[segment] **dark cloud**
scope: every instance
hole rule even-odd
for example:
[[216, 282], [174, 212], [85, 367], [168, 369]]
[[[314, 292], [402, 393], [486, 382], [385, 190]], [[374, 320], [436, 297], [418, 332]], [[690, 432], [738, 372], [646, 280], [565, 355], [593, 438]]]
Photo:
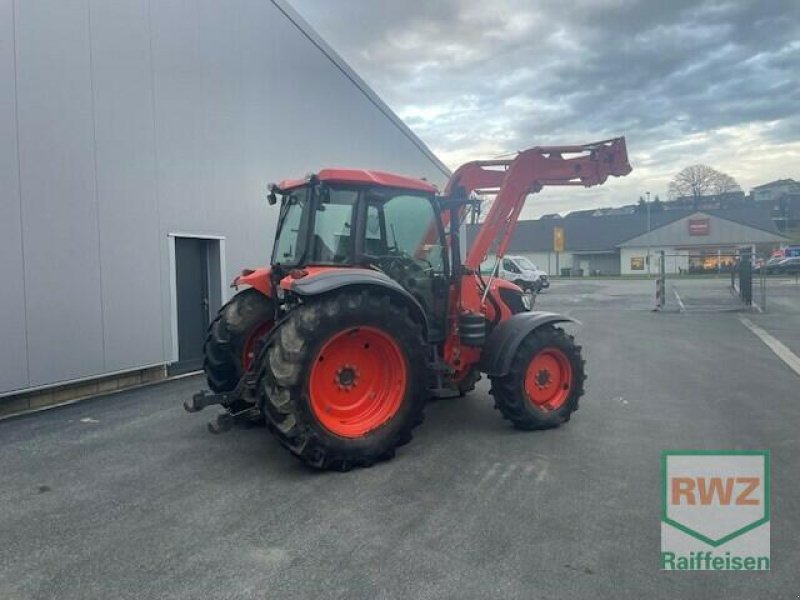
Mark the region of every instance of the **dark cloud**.
[[[687, 163], [708, 162], [738, 177], [745, 188], [779, 177], [800, 176], [800, 128], [797, 117], [800, 100], [800, 1], [751, 1], [641, 0], [515, 1], [444, 0], [423, 2], [376, 2], [369, 0], [293, 0], [293, 5], [415, 131], [452, 167], [467, 159], [520, 149], [531, 144], [584, 141], [626, 134], [636, 172], [610, 189], [584, 192], [582, 196], [553, 196], [571, 208], [589, 203], [623, 203], [646, 189], [664, 191], [671, 175]], [[779, 160], [762, 151], [742, 164], [742, 144], [767, 150], [770, 144], [782, 144]]]

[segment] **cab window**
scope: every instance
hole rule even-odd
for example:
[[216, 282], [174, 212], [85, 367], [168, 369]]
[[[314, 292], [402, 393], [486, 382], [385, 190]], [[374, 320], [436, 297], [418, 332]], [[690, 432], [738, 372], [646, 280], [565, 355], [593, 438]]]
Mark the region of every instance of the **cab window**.
[[304, 237], [301, 233], [308, 200], [308, 187], [300, 187], [287, 194], [283, 200], [277, 234], [272, 257], [272, 264], [295, 265], [302, 259], [303, 248], [301, 242]]
[[[367, 216], [367, 245], [372, 235], [383, 245], [383, 253], [405, 257], [416, 261], [433, 272], [441, 274], [444, 270], [444, 250], [441, 244], [439, 226], [436, 213], [429, 198], [425, 196], [400, 194], [389, 197], [381, 206], [371, 206]], [[378, 213], [382, 209], [382, 220]]]
[[353, 239], [352, 230], [354, 209], [358, 196], [358, 192], [353, 190], [322, 188], [319, 192], [320, 196], [316, 208], [308, 263], [313, 264], [347, 264], [352, 262], [353, 250]]

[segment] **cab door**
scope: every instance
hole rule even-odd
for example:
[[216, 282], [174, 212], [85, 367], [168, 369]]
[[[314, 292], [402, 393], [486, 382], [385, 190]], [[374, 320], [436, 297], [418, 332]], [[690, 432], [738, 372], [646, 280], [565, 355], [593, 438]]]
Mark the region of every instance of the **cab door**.
[[430, 341], [436, 341], [444, 338], [446, 325], [448, 281], [447, 276], [447, 255], [438, 214], [430, 196], [410, 193], [405, 191], [380, 189], [366, 193], [366, 210], [363, 245], [363, 254], [373, 266], [378, 267], [407, 290], [420, 304], [428, 315]]

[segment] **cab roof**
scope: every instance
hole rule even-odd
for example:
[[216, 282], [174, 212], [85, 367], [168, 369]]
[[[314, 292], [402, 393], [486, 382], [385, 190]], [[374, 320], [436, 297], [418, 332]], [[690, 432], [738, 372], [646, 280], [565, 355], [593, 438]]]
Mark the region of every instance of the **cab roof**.
[[[319, 171], [316, 175], [319, 181], [334, 183], [368, 184], [395, 188], [408, 189], [430, 193], [437, 193], [437, 188], [428, 182], [421, 179], [413, 178], [376, 170], [347, 169], [329, 168]], [[303, 179], [282, 180], [279, 185], [279, 189], [286, 190], [301, 186], [308, 182], [308, 178]]]

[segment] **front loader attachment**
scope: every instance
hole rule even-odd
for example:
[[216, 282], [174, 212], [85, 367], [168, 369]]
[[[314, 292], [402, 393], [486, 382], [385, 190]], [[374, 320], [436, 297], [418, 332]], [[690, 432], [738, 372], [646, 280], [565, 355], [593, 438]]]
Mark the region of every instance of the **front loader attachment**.
[[473, 244], [466, 261], [467, 266], [475, 270], [485, 258], [492, 244], [499, 240], [496, 255], [503, 256], [527, 196], [540, 191], [545, 186], [576, 186], [589, 187], [604, 183], [609, 176], [625, 176], [631, 172], [624, 138], [620, 137], [582, 145], [538, 146], [523, 151], [512, 158], [469, 162], [457, 169], [448, 183], [445, 194], [449, 196], [469, 196], [471, 192], [496, 193], [496, 198]]

